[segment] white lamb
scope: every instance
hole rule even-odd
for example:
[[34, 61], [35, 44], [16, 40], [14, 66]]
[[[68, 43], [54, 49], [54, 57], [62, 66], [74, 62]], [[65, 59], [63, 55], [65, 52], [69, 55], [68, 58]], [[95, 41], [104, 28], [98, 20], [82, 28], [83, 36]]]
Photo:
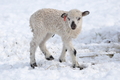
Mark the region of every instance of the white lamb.
[[52, 55], [50, 54], [45, 45], [46, 41], [55, 34], [57, 34], [62, 37], [61, 38], [63, 42], [63, 47], [61, 55], [59, 59], [60, 62], [64, 62], [65, 60], [65, 56], [67, 49], [71, 55], [72, 59], [73, 68], [77, 67], [81, 69], [82, 69], [76, 59], [76, 51], [73, 46], [71, 41], [72, 39], [77, 37], [81, 30], [82, 26], [82, 17], [88, 15], [89, 13], [89, 11], [86, 11], [82, 12], [76, 9], [71, 10], [69, 11], [65, 11], [53, 9], [42, 9], [40, 10], [39, 10], [33, 14], [30, 18], [30, 25], [32, 29], [33, 34], [33, 38], [30, 44], [30, 64], [32, 68], [37, 67], [36, 61], [35, 58], [35, 52], [37, 47], [39, 46], [41, 50], [44, 54], [46, 59], [48, 60], [52, 60], [54, 59]]

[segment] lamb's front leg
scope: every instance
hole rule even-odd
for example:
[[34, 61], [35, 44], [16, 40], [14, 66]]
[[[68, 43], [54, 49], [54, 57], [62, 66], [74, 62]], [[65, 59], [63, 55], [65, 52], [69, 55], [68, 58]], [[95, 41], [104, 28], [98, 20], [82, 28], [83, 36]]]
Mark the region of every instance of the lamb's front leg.
[[81, 67], [80, 66], [76, 58], [76, 56], [77, 52], [73, 46], [71, 41], [69, 40], [65, 41], [64, 40], [64, 44], [68, 50], [71, 56], [72, 60], [72, 64], [73, 68], [77, 67], [81, 69], [84, 69]]
[[82, 65], [81, 67], [77, 61], [76, 57], [77, 51], [74, 49], [70, 51], [70, 53], [72, 58], [73, 64], [73, 68], [76, 68], [74, 67], [80, 68], [81, 71], [83, 69]]
[[63, 47], [61, 55], [59, 59], [60, 62], [65, 62], [66, 60], [65, 61], [65, 57], [67, 50], [67, 49], [63, 43]]

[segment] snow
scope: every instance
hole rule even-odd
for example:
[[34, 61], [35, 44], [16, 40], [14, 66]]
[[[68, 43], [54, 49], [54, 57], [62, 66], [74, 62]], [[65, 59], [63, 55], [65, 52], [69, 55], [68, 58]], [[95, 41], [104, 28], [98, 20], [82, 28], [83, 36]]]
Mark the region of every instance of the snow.
[[[0, 0], [0, 80], [120, 80], [119, 73], [120, 75], [120, 1], [118, 0], [68, 0], [70, 1], [62, 0], [59, 1], [55, 0], [17, 0]], [[43, 8], [52, 8], [62, 10], [68, 10], [76, 8], [82, 11], [89, 10], [91, 14], [83, 18], [83, 26], [81, 34], [79, 35], [77, 39], [73, 40], [74, 45], [77, 51], [77, 56], [78, 62], [82, 65], [87, 67], [83, 70], [79, 70], [78, 68], [73, 69], [71, 66], [72, 65], [71, 60], [69, 53], [67, 53], [66, 58], [66, 62], [62, 63], [59, 63], [59, 58], [61, 51], [62, 47], [62, 43], [60, 38], [57, 34], [47, 42], [47, 47], [53, 56], [54, 56], [55, 60], [51, 61], [49, 61], [45, 60], [44, 56], [40, 50], [39, 51], [39, 47], [36, 52], [36, 58], [38, 66], [34, 69], [31, 68], [29, 64], [29, 50], [30, 46], [29, 44], [32, 38], [32, 34], [31, 30], [29, 26], [29, 19], [30, 15], [34, 13], [37, 10]], [[113, 54], [115, 55], [111, 58], [104, 54]], [[90, 56], [88, 57], [79, 58], [82, 56]], [[97, 56], [93, 57], [95, 56], [93, 55], [99, 55]]]

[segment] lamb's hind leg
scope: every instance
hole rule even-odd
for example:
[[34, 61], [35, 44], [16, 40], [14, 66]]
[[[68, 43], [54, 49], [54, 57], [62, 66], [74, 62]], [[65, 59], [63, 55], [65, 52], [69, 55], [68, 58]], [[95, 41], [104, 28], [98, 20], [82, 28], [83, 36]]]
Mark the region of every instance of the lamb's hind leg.
[[32, 68], [37, 67], [36, 61], [35, 58], [35, 52], [38, 45], [39, 41], [36, 37], [36, 40], [35, 37], [34, 37], [31, 42], [30, 45], [30, 64]]
[[37, 67], [36, 61], [35, 58], [35, 52], [39, 44], [45, 36], [45, 33], [44, 35], [41, 35], [37, 36], [39, 35], [36, 36], [35, 34], [30, 44], [30, 64], [32, 68]]
[[53, 36], [53, 34], [49, 33], [48, 33], [41, 43], [40, 42], [39, 46], [41, 50], [44, 54], [46, 59], [49, 60], [53, 60], [54, 59], [52, 55], [51, 55], [47, 49], [45, 43], [46, 45], [46, 42], [49, 38]]

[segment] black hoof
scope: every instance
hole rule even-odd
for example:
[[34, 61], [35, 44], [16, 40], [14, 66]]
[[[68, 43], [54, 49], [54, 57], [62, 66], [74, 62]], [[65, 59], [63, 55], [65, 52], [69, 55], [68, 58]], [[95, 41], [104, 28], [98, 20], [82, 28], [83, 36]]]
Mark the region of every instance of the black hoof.
[[77, 67], [74, 63], [73, 68], [77, 68], [76, 67], [80, 69], [81, 70], [85, 68], [78, 66]]
[[85, 68], [82, 67], [78, 66], [78, 68], [81, 70]]
[[34, 70], [34, 68], [38, 66], [36, 65], [38, 64], [35, 63], [31, 64], [31, 66]]
[[59, 62], [62, 63], [62, 60], [59, 59]]
[[54, 60], [53, 56], [48, 57], [50, 58], [45, 58], [48, 60]]
[[74, 64], [73, 67], [74, 68], [77, 66]]

